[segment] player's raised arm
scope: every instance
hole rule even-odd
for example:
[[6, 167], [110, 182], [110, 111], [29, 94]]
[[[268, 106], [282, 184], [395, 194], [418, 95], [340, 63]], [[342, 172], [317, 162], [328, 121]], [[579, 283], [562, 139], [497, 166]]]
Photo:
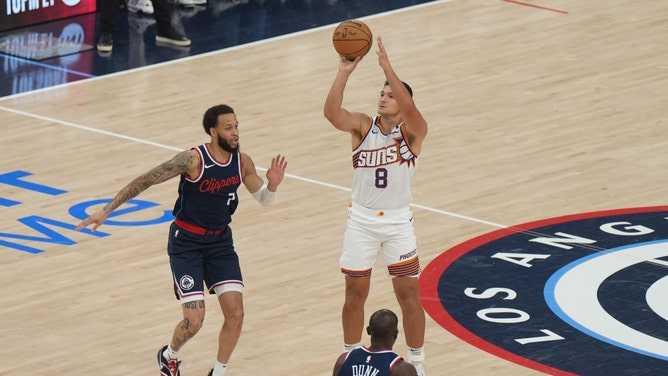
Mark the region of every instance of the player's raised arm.
[[379, 63], [392, 90], [395, 98], [399, 106], [402, 117], [409, 133], [412, 137], [411, 144], [415, 146], [419, 145], [426, 136], [427, 132], [427, 122], [417, 107], [413, 99], [411, 94], [400, 79], [394, 70], [390, 62], [384, 45], [380, 36], [378, 36], [377, 41], [378, 50], [377, 52]]

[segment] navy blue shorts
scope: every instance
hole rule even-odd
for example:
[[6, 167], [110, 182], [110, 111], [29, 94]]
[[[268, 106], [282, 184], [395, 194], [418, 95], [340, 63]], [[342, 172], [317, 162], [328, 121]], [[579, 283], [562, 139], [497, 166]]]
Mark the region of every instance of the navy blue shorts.
[[216, 235], [200, 235], [187, 231], [172, 223], [170, 227], [168, 246], [168, 252], [174, 283], [174, 289], [176, 297], [183, 302], [204, 299], [204, 282], [210, 293], [230, 291], [241, 291], [243, 287], [243, 281], [238, 256], [234, 248], [231, 228], [227, 227], [225, 231]]

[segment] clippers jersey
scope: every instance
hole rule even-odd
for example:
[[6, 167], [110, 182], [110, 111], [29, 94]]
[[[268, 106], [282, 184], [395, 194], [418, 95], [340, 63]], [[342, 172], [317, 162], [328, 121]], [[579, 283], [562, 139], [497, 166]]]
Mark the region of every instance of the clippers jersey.
[[411, 185], [416, 168], [418, 156], [414, 153], [408, 144], [402, 127], [403, 123], [397, 124], [389, 134], [384, 134], [376, 123], [380, 119], [380, 115], [372, 118], [372, 125], [363, 136], [361, 141], [353, 150], [352, 162], [354, 170], [353, 174], [352, 197], [353, 202], [367, 208], [374, 209], [396, 209], [408, 207], [412, 199]]
[[364, 347], [360, 347], [351, 351], [347, 354], [343, 364], [338, 372], [337, 376], [355, 376], [362, 375], [385, 376], [391, 376], [391, 369], [403, 358], [390, 350], [376, 352], [372, 352]]
[[207, 229], [215, 230], [225, 228], [231, 221], [231, 217], [238, 205], [237, 189], [242, 182], [241, 154], [237, 152], [231, 154], [229, 160], [222, 163], [215, 160], [211, 155], [206, 144], [193, 148], [198, 152], [201, 162], [201, 167], [198, 177], [192, 180], [184, 175], [181, 176], [178, 191], [179, 195], [173, 210], [174, 217], [185, 222]]

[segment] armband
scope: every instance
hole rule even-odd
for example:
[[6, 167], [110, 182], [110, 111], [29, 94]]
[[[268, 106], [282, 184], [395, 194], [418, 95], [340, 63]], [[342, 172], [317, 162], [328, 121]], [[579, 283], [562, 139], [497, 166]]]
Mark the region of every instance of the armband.
[[263, 184], [263, 185], [259, 190], [254, 193], [252, 193], [252, 196], [263, 206], [270, 206], [274, 201], [276, 196], [276, 192], [273, 192], [269, 191], [266, 184]]

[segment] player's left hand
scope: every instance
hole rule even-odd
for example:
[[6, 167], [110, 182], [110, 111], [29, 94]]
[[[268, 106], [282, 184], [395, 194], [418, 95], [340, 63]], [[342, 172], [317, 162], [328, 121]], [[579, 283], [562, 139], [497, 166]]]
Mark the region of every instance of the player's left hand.
[[389, 58], [387, 54], [386, 50], [382, 41], [381, 36], [377, 36], [377, 43], [378, 49], [376, 53], [378, 57], [380, 66], [385, 69], [385, 68], [390, 66]]
[[287, 165], [287, 161], [285, 157], [279, 154], [276, 157], [272, 158], [271, 167], [267, 170], [266, 175], [268, 182], [268, 189], [274, 192], [277, 187], [283, 180], [285, 172]]

